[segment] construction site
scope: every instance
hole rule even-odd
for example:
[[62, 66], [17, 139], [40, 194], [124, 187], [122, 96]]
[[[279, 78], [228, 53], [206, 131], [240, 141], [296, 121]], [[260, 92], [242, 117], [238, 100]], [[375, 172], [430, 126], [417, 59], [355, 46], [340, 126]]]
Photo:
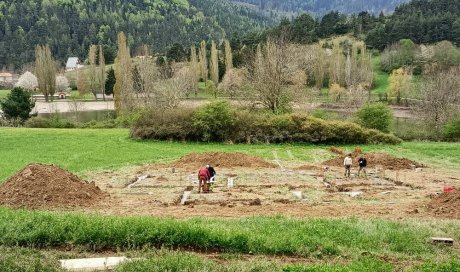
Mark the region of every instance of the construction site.
[[[17, 208], [74, 211], [107, 215], [146, 215], [185, 218], [201, 216], [234, 218], [261, 215], [273, 216], [278, 215], [301, 218], [306, 217], [349, 217], [399, 219], [408, 218], [433, 218], [460, 219], [460, 191], [456, 190], [460, 171], [434, 168], [419, 162], [394, 157], [384, 153], [371, 153], [363, 154], [359, 147], [355, 147], [351, 177], [344, 177], [343, 159], [344, 151], [332, 147], [323, 151], [336, 155], [333, 159], [307, 164], [294, 160], [287, 162], [278, 159], [278, 154], [274, 151], [272, 160], [267, 160], [241, 153], [191, 153], [174, 162], [127, 167], [116, 170], [104, 170], [85, 173], [83, 179], [55, 165], [30, 164], [0, 185], [0, 205]], [[217, 171], [216, 180], [211, 185], [211, 192], [198, 194], [197, 169], [211, 163]], [[357, 159], [363, 155], [368, 159], [367, 176], [357, 176]]]

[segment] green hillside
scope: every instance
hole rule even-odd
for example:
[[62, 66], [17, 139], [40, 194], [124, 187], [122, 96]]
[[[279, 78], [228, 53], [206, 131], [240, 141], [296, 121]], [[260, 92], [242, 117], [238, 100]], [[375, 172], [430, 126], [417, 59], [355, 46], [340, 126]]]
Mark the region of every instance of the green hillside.
[[39, 44], [49, 44], [56, 59], [63, 63], [70, 56], [77, 56], [84, 59], [91, 44], [105, 44], [106, 60], [114, 59], [116, 47], [116, 36], [118, 32], [123, 31], [127, 34], [130, 48], [135, 52], [137, 48], [145, 44], [154, 52], [162, 52], [173, 44], [178, 43], [188, 46], [192, 43], [205, 39], [219, 40], [234, 33], [239, 33], [256, 29], [268, 23], [267, 19], [251, 9], [224, 1], [200, 0], [108, 0], [93, 1], [75, 0], [56, 0], [48, 1], [26, 0], [22, 1], [12, 0], [0, 1], [0, 68], [17, 69], [34, 60], [34, 45]]

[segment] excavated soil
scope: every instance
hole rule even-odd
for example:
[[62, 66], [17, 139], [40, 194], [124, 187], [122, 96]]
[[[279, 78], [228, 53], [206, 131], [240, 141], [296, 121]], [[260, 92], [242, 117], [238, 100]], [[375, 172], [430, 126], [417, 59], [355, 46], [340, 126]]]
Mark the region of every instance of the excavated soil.
[[102, 191], [94, 183], [90, 183], [81, 179], [75, 175], [54, 165], [30, 164], [5, 182], [0, 185], [0, 204], [9, 206], [25, 208], [47, 208], [60, 207], [60, 208], [81, 206], [86, 207], [92, 206], [109, 195]]
[[429, 205], [429, 208], [431, 208], [434, 214], [450, 218], [460, 219], [460, 191], [456, 190], [451, 192], [443, 193], [432, 200]]
[[238, 167], [257, 168], [273, 168], [277, 166], [272, 163], [266, 161], [260, 158], [248, 155], [241, 153], [233, 153], [211, 152], [206, 153], [192, 153], [183, 157], [174, 163], [174, 167], [191, 167], [198, 168], [203, 166], [209, 164], [215, 167], [226, 168]]
[[[371, 153], [364, 155], [367, 160], [367, 167], [374, 167], [379, 166], [385, 169], [394, 170], [399, 170], [410, 169], [414, 167], [417, 168], [421, 168], [425, 165], [418, 163], [418, 162], [403, 158], [397, 158], [384, 153]], [[345, 156], [337, 156], [336, 158], [326, 161], [321, 164], [329, 166], [343, 167], [343, 163]], [[358, 160], [361, 155], [362, 154], [352, 153], [353, 163], [356, 167], [358, 164]]]

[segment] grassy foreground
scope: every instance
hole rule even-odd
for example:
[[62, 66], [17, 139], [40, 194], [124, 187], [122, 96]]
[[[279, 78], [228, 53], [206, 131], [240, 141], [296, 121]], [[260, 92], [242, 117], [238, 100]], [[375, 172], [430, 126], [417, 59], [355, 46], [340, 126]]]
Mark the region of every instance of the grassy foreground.
[[[30, 163], [36, 162], [56, 164], [76, 173], [99, 169], [108, 169], [137, 164], [172, 161], [192, 152], [218, 151], [223, 152], [241, 152], [261, 157], [270, 160], [275, 159], [273, 151], [282, 161], [311, 162], [319, 162], [334, 156], [326, 151], [330, 146], [304, 145], [239, 145], [163, 142], [152, 141], [148, 142], [136, 141], [129, 138], [129, 131], [125, 129], [98, 130], [82, 129], [32, 129], [0, 128], [0, 147], [0, 182], [12, 175]], [[390, 153], [398, 157], [407, 157], [431, 165], [439, 165], [450, 168], [460, 168], [460, 143], [408, 142], [400, 145], [377, 145], [361, 146], [365, 152], [377, 151]], [[354, 146], [341, 146], [346, 150], [353, 150]]]
[[[109, 217], [63, 213], [20, 211], [0, 209], [0, 245], [6, 247], [21, 246], [31, 248], [77, 248], [91, 251], [108, 250], [112, 251], [160, 248], [169, 249], [182, 249], [203, 252], [216, 252], [234, 254], [251, 254], [262, 256], [277, 256], [281, 255], [308, 258], [319, 263], [326, 258], [343, 265], [315, 265], [320, 270], [309, 270], [303, 266], [283, 267], [284, 271], [355, 271], [359, 267], [375, 267], [376, 271], [392, 271], [392, 262], [404, 262], [414, 264], [429, 263], [433, 260], [449, 263], [457, 260], [456, 268], [460, 269], [458, 261], [459, 249], [433, 245], [429, 242], [431, 236], [449, 236], [458, 241], [460, 237], [460, 222], [450, 221], [428, 221], [418, 222], [410, 220], [397, 222], [381, 220], [341, 219], [293, 219], [282, 217], [259, 217], [239, 219], [206, 219], [200, 218], [184, 220], [143, 217]], [[170, 254], [162, 257], [150, 256], [144, 260], [121, 267], [122, 271], [227, 271], [217, 269], [216, 264], [182, 253], [175, 254], [182, 254], [184, 259]], [[155, 270], [158, 264], [171, 265], [175, 262], [182, 270]], [[188, 266], [204, 268], [204, 270], [185, 270]]]

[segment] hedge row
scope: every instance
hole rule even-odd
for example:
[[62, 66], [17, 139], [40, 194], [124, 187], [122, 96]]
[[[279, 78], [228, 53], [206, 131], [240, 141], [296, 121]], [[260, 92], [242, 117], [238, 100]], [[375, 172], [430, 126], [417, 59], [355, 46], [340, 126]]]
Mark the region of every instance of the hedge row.
[[173, 109], [164, 111], [154, 110], [144, 113], [133, 125], [131, 132], [132, 138], [140, 139], [194, 141], [217, 142], [250, 143], [313, 143], [336, 144], [399, 144], [402, 140], [392, 135], [383, 133], [377, 130], [363, 128], [355, 123], [338, 121], [328, 121], [311, 117], [306, 114], [290, 114], [278, 115], [235, 109], [225, 102], [216, 102], [197, 109]]

